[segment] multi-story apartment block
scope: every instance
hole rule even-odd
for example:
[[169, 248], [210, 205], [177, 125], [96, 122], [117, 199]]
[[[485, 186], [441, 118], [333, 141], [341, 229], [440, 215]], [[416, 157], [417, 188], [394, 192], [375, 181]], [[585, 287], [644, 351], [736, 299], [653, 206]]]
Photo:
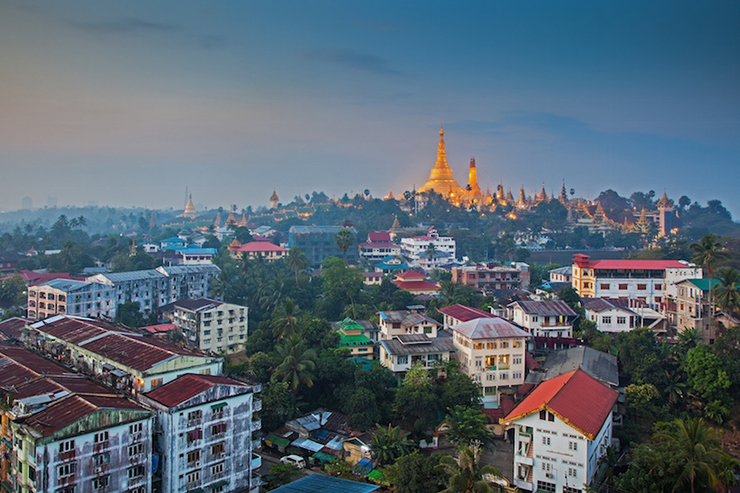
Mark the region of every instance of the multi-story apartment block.
[[28, 318], [36, 320], [42, 319], [59, 314], [67, 314], [79, 316], [111, 319], [115, 317], [117, 304], [114, 295], [115, 291], [112, 287], [104, 284], [59, 278], [29, 287], [27, 296], [28, 308]]
[[267, 264], [286, 257], [288, 253], [288, 249], [282, 247], [266, 241], [257, 241], [241, 244], [235, 238], [228, 248], [231, 258], [238, 258], [243, 256], [249, 259], [262, 258]]
[[12, 400], [12, 406], [0, 411], [2, 418], [2, 481], [14, 491], [22, 493], [41, 492], [150, 492], [152, 488], [152, 459], [151, 434], [154, 413], [79, 375], [70, 374], [67, 369], [26, 350], [16, 347], [0, 348], [0, 364], [3, 369], [0, 379], [3, 389], [3, 398]]
[[451, 269], [453, 282], [460, 284], [466, 284], [477, 290], [488, 291], [525, 289], [529, 288], [530, 278], [529, 265], [521, 262], [513, 262], [507, 265], [499, 265], [493, 262], [489, 262], [470, 266], [464, 266], [454, 267]]
[[430, 245], [433, 245], [434, 251], [446, 254], [451, 260], [455, 260], [456, 250], [456, 243], [453, 237], [440, 237], [435, 227], [431, 225], [426, 235], [418, 236], [407, 238], [402, 238], [400, 242], [401, 252], [403, 255], [415, 260], [418, 260], [420, 254], [429, 250]]
[[539, 384], [517, 407], [501, 420], [502, 425], [515, 429], [514, 486], [527, 491], [541, 491], [561, 493], [584, 493], [593, 480], [601, 458], [605, 456], [611, 443], [612, 429], [612, 412], [619, 394], [581, 369], [577, 369]]
[[572, 337], [573, 324], [578, 315], [569, 305], [560, 300], [550, 301], [536, 301], [527, 300], [514, 302], [508, 305], [508, 318], [517, 324], [528, 329], [531, 334], [536, 337]]
[[594, 298], [627, 298], [641, 300], [654, 309], [658, 309], [665, 305], [667, 298], [676, 298], [676, 284], [686, 279], [702, 278], [702, 269], [685, 261], [663, 260], [609, 259], [601, 260], [590, 260], [589, 256], [576, 253], [572, 269], [572, 285], [581, 297]]
[[[319, 266], [326, 258], [333, 257], [343, 258], [344, 254], [338, 247], [336, 243], [336, 236], [339, 231], [346, 228], [351, 234], [353, 238], [356, 238], [357, 232], [354, 227], [345, 228], [341, 226], [292, 226], [289, 230], [289, 237], [288, 244], [289, 248], [298, 247], [307, 257], [311, 266]], [[358, 250], [355, 248], [349, 248], [346, 252], [346, 259], [349, 264], [356, 264], [358, 260]]]
[[220, 354], [225, 353], [232, 353], [244, 349], [247, 339], [248, 307], [204, 298], [202, 299], [183, 299], [173, 303], [173, 323], [182, 330], [188, 345], [203, 352]]
[[709, 290], [720, 282], [716, 279], [691, 279], [677, 283], [677, 294], [668, 311], [668, 318], [673, 321], [678, 331], [682, 332], [688, 328], [697, 329], [703, 340], [710, 344], [714, 342], [716, 325], [710, 323], [712, 318], [709, 301]]
[[507, 389], [522, 385], [525, 377], [525, 360], [526, 342], [531, 335], [503, 318], [493, 317], [475, 319], [452, 326], [454, 345], [456, 349], [455, 357], [460, 364], [460, 370], [482, 386], [484, 405], [496, 407], [499, 401], [499, 395], [502, 389]]
[[256, 434], [262, 426], [255, 414], [261, 409], [261, 403], [254, 395], [262, 389], [258, 386], [253, 386], [224, 377], [211, 375], [187, 374], [147, 394], [139, 396], [140, 401], [155, 409], [157, 415], [155, 453], [161, 457], [162, 485], [161, 491], [175, 493], [201, 491], [216, 492], [239, 491], [259, 492], [261, 482], [257, 472], [261, 464], [261, 457], [254, 452], [260, 444], [260, 440]]
[[186, 373], [221, 374], [223, 367], [223, 359], [194, 352], [139, 334], [127, 332], [99, 320], [57, 315], [30, 325], [27, 342], [50, 356], [74, 367], [80, 371], [94, 375], [121, 390], [133, 393], [147, 392], [169, 382]]
[[99, 283], [113, 288], [116, 304], [131, 302], [138, 303], [142, 312], [147, 313], [156, 311], [158, 307], [185, 298], [200, 298], [207, 297], [211, 281], [217, 276], [220, 270], [216, 265], [188, 265], [159, 267], [155, 269], [128, 272], [97, 274], [86, 278], [88, 282]]
[[379, 326], [380, 332], [379, 336], [380, 340], [384, 340], [391, 339], [396, 336], [414, 334], [424, 334], [431, 338], [436, 338], [440, 325], [437, 321], [425, 315], [413, 310], [397, 310], [393, 311], [383, 311], [379, 312]]
[[401, 247], [391, 241], [391, 236], [389, 232], [370, 232], [366, 242], [358, 244], [360, 260], [368, 263], [375, 264], [390, 256], [398, 256], [401, 252]]

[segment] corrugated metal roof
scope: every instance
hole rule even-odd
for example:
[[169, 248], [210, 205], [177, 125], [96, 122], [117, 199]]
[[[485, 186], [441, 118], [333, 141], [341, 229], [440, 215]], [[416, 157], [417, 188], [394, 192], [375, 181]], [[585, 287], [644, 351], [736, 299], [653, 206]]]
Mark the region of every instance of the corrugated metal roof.
[[634, 314], [635, 312], [619, 303], [616, 303], [609, 299], [603, 298], [581, 298], [581, 301], [585, 308], [587, 310], [599, 313], [605, 311], [611, 310], [613, 309], [622, 310], [628, 313]]
[[600, 260], [591, 260], [589, 266], [594, 269], [599, 270], [664, 270], [668, 268], [689, 268], [689, 266], [679, 261], [673, 260], [652, 260], [630, 259], [602, 259]]
[[107, 279], [112, 283], [121, 282], [157, 279], [161, 279], [165, 277], [163, 274], [154, 269], [150, 269], [148, 270], [143, 270], [126, 272], [112, 273], [97, 274], [88, 278], [88, 281], [94, 282], [99, 276]]
[[452, 330], [470, 339], [516, 338], [517, 337], [530, 337], [529, 333], [523, 330], [506, 320], [498, 317], [485, 318], [475, 319], [452, 326]]
[[519, 306], [525, 313], [546, 316], [576, 316], [577, 314], [568, 304], [560, 300], [537, 301], [527, 300], [512, 302], [509, 306]]
[[182, 299], [174, 302], [173, 305], [187, 310], [194, 311], [198, 311], [204, 309], [208, 309], [219, 306], [224, 303], [219, 301], [205, 298], [199, 299]]
[[4, 334], [9, 338], [20, 339], [21, 335], [21, 330], [27, 326], [28, 320], [18, 317], [14, 317], [0, 322], [0, 331]]
[[220, 268], [218, 266], [211, 264], [207, 264], [205, 265], [174, 266], [158, 267], [156, 270], [161, 273], [168, 276], [175, 275], [191, 274], [214, 273], [220, 272]]
[[429, 344], [421, 344], [417, 343], [409, 344], [405, 344], [397, 339], [385, 340], [379, 342], [385, 347], [389, 354], [396, 355], [408, 355], [434, 353], [456, 351], [452, 338], [431, 338]]
[[194, 374], [189, 373], [181, 376], [174, 380], [146, 394], [150, 398], [169, 407], [174, 407], [210, 388], [217, 385], [230, 385], [244, 387], [249, 387], [249, 385], [221, 376]]
[[492, 316], [489, 312], [476, 308], [465, 306], [461, 304], [455, 304], [438, 310], [439, 312], [461, 321], [464, 322], [480, 318], [489, 318]]
[[367, 483], [363, 483], [319, 474], [313, 474], [299, 479], [293, 482], [273, 490], [274, 493], [315, 493], [319, 492], [324, 493], [368, 493], [377, 490], [380, 486]]

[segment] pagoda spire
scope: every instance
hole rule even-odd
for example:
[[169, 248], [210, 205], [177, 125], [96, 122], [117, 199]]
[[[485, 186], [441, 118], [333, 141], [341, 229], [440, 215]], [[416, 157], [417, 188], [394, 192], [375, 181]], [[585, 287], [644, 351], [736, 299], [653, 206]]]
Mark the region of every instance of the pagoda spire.
[[559, 199], [564, 204], [568, 202], [567, 192], [566, 189], [565, 185], [565, 181], [563, 178], [562, 186]]
[[179, 217], [183, 217], [191, 219], [195, 218], [197, 215], [192, 199], [192, 194], [190, 194], [186, 205], [183, 212]]
[[483, 198], [483, 195], [477, 180], [477, 172], [475, 158], [471, 158], [469, 165], [469, 178], [465, 193], [464, 192], [463, 201], [467, 204], [473, 204], [480, 203]]
[[443, 127], [441, 127], [436, 161], [431, 171], [430, 176], [426, 183], [416, 191], [418, 193], [432, 191], [432, 190], [443, 195], [447, 199], [454, 203], [459, 203], [464, 191], [455, 180], [451, 169], [447, 161]]

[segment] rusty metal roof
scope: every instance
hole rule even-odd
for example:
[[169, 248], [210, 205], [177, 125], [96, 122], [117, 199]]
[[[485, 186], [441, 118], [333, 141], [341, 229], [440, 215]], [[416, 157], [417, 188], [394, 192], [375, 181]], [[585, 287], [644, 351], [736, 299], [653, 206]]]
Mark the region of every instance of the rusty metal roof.
[[496, 317], [494, 318], [481, 318], [461, 323], [451, 327], [452, 330], [470, 339], [518, 338], [521, 337], [528, 337], [531, 335], [505, 319]]
[[26, 326], [27, 322], [25, 319], [18, 317], [14, 317], [1, 322], [0, 323], [0, 333], [4, 334], [7, 338], [16, 339], [20, 339], [21, 335], [21, 330]]
[[221, 376], [207, 375], [188, 373], [146, 394], [150, 398], [169, 407], [173, 407], [182, 403], [208, 389], [216, 385], [231, 385], [249, 387], [249, 385]]
[[576, 316], [577, 314], [568, 304], [561, 300], [549, 300], [543, 301], [523, 300], [511, 303], [509, 306], [518, 305], [525, 313], [544, 316]]
[[61, 375], [70, 372], [65, 367], [56, 364], [28, 350], [19, 347], [11, 346], [0, 346], [0, 387], [5, 388], [19, 385], [40, 377], [44, 375]]

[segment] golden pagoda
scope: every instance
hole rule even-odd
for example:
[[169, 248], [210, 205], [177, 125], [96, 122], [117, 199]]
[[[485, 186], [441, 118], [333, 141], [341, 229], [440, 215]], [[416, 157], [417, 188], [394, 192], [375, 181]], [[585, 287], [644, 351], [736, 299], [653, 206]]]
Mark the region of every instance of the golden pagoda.
[[236, 225], [236, 220], [233, 212], [236, 206], [233, 206], [231, 210], [230, 211], [225, 223], [225, 226], [234, 225]]
[[462, 200], [464, 204], [469, 205], [480, 204], [483, 199], [483, 195], [477, 180], [477, 173], [475, 159], [471, 158], [469, 165], [469, 180]]
[[181, 214], [177, 217], [186, 217], [184, 218], [194, 219], [197, 215], [192, 199], [192, 194], [190, 194], [189, 199], [182, 214]]
[[442, 127], [441, 129], [436, 162], [431, 171], [430, 176], [426, 183], [416, 191], [418, 193], [432, 191], [439, 193], [455, 204], [459, 204], [463, 194], [463, 190], [455, 180], [452, 171], [447, 162], [444, 140], [444, 132]]
[[279, 198], [277, 194], [275, 189], [274, 189], [272, 194], [269, 199], [271, 206], [271, 208], [277, 208], [277, 207], [279, 203]]
[[240, 227], [247, 227], [247, 221], [246, 216], [244, 211], [242, 214], [241, 220], [238, 222], [237, 226]]
[[218, 228], [220, 225], [221, 218], [220, 216], [220, 212], [218, 212], [213, 225], [214, 228]]

